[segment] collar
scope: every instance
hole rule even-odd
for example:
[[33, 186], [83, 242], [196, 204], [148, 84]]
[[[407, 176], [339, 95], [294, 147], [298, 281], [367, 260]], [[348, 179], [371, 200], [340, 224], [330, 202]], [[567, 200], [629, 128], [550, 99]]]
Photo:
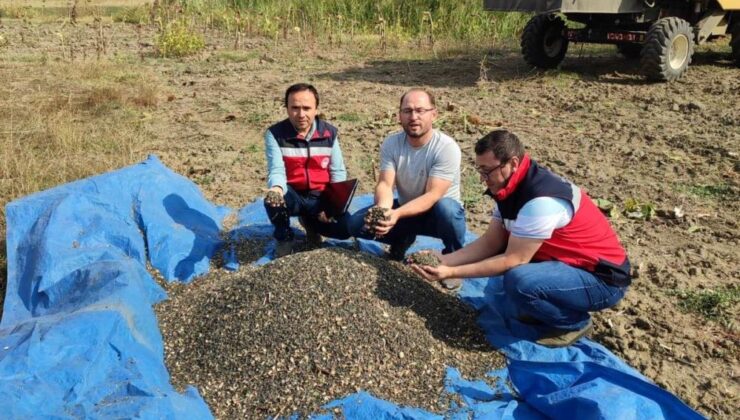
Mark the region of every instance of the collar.
[[497, 202], [505, 199], [510, 196], [526, 176], [527, 173], [531, 165], [531, 160], [528, 154], [525, 154], [522, 159], [517, 171], [510, 176], [506, 186], [493, 195], [488, 189], [487, 193], [493, 197]]
[[293, 129], [296, 131], [296, 138], [309, 141], [309, 140], [313, 138], [316, 133], [317, 125], [317, 118], [316, 117], [312, 123], [312, 126], [305, 137], [302, 135], [297, 133], [297, 130]]

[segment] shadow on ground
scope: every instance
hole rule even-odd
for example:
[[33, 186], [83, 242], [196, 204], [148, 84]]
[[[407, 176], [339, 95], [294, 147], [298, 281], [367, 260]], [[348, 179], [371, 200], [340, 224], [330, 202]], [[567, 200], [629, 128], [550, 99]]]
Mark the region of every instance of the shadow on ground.
[[[499, 50], [473, 55], [465, 54], [454, 57], [437, 59], [385, 60], [375, 60], [334, 73], [322, 73], [319, 77], [340, 81], [377, 83], [402, 86], [428, 86], [436, 88], [455, 88], [475, 86], [479, 81], [502, 82], [529, 79], [556, 72], [565, 72], [574, 73], [582, 80], [587, 81], [636, 85], [650, 83], [641, 76], [639, 59], [628, 59], [615, 52], [583, 52], [575, 45], [558, 70], [541, 70], [533, 68], [526, 63], [518, 50]], [[711, 52], [699, 52], [694, 55], [693, 65], [705, 64], [726, 67], [733, 66], [726, 54]]]

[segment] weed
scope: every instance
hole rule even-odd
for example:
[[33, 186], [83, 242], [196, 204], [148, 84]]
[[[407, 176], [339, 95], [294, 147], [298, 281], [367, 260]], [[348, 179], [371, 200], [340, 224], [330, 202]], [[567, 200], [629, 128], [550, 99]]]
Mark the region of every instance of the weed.
[[653, 203], [641, 202], [634, 198], [627, 198], [624, 203], [624, 213], [628, 218], [635, 219], [651, 220], [656, 214], [656, 209]]
[[478, 204], [483, 196], [480, 177], [476, 172], [463, 174], [462, 183], [461, 199], [463, 202], [463, 206], [467, 209], [473, 207]]
[[185, 20], [180, 19], [170, 22], [163, 27], [160, 34], [156, 40], [156, 44], [159, 55], [166, 57], [180, 57], [194, 54], [205, 48], [205, 41], [201, 35], [191, 30], [188, 24]]
[[694, 185], [684, 186], [681, 188], [690, 193], [701, 198], [722, 199], [730, 198], [733, 196], [737, 196], [737, 192], [733, 190], [732, 186], [728, 184], [717, 184], [713, 185]]
[[256, 125], [261, 125], [269, 119], [269, 115], [265, 113], [257, 112], [251, 112], [246, 116], [246, 120], [249, 124]]
[[26, 6], [8, 5], [6, 6], [0, 6], [0, 18], [19, 19], [30, 19], [38, 16], [38, 9], [31, 6]]
[[352, 112], [348, 113], [344, 113], [340, 114], [337, 116], [337, 120], [347, 122], [358, 122], [362, 121], [362, 116], [357, 113]]
[[735, 307], [740, 300], [740, 288], [736, 284], [714, 290], [700, 290], [702, 291], [688, 290], [676, 291], [669, 293], [679, 298], [679, 306], [684, 310], [700, 314], [706, 318], [717, 321], [726, 326], [729, 326], [734, 318], [732, 314]]
[[215, 56], [215, 58], [221, 61], [240, 63], [246, 62], [257, 59], [259, 57], [259, 53], [255, 51], [246, 52], [238, 51], [219, 51]]
[[135, 24], [149, 24], [151, 21], [151, 13], [150, 9], [144, 6], [135, 6], [121, 9], [113, 14], [112, 18], [114, 22], [121, 22]]

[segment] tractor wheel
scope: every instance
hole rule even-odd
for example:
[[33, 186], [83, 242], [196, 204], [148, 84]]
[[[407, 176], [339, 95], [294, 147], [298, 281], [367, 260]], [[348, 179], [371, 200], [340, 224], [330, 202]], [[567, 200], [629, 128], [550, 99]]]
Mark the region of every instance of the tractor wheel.
[[694, 50], [694, 35], [690, 24], [685, 20], [675, 17], [667, 17], [656, 21], [649, 29], [642, 52], [641, 61], [642, 72], [649, 80], [658, 81], [673, 81], [679, 78], [686, 72], [691, 60]]
[[532, 18], [527, 24], [524, 30], [521, 40], [522, 53], [526, 62], [536, 67], [548, 69], [557, 67], [563, 59], [566, 53], [568, 46], [568, 40], [564, 35], [565, 23], [562, 18], [554, 15], [539, 15]]
[[616, 44], [617, 49], [620, 54], [629, 59], [635, 59], [640, 58], [642, 49], [642, 44], [633, 44]]
[[738, 22], [733, 25], [731, 32], [731, 42], [730, 42], [732, 50], [732, 56], [737, 66], [740, 66], [740, 22]]

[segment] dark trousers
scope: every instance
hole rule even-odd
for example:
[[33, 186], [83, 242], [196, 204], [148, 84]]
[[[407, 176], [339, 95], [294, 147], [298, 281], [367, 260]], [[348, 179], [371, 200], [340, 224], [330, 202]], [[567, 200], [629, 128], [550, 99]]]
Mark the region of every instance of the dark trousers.
[[[434, 237], [442, 240], [444, 247], [443, 253], [453, 252], [463, 247], [466, 229], [465, 212], [461, 204], [455, 200], [448, 198], [442, 198], [428, 211], [416, 216], [400, 219], [387, 235], [382, 238], [375, 238], [373, 234], [363, 229], [365, 215], [371, 206], [359, 211], [352, 216], [350, 230], [356, 238], [373, 239], [389, 244], [412, 244], [418, 235]], [[399, 208], [399, 202], [395, 200], [392, 208]]]
[[285, 207], [271, 207], [265, 203], [265, 207], [268, 217], [275, 228], [273, 236], [279, 241], [290, 240], [294, 239], [294, 233], [290, 226], [290, 216], [303, 216], [309, 228], [313, 228], [317, 232], [323, 236], [338, 239], [347, 239], [351, 237], [349, 229], [349, 222], [350, 218], [348, 213], [343, 214], [330, 223], [322, 223], [316, 218], [324, 209], [319, 198], [320, 192], [297, 192], [292, 187], [288, 186], [284, 195]]

